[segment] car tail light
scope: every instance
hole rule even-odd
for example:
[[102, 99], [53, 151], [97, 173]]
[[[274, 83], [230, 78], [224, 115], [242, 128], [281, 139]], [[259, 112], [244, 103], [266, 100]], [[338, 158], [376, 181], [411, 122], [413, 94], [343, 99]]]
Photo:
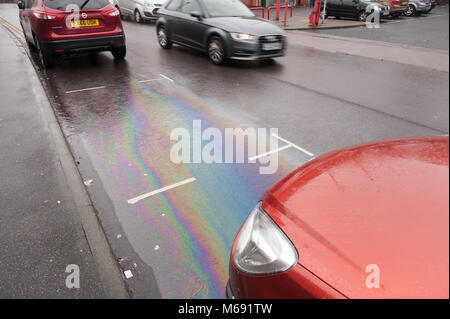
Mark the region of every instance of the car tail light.
[[392, 0], [392, 3], [399, 3], [401, 1], [399, 0]]
[[118, 9], [116, 8], [113, 9], [102, 13], [104, 16], [115, 17], [120, 15], [120, 13]]
[[284, 233], [261, 207], [260, 202], [251, 213], [243, 225], [237, 238], [234, 250], [233, 263], [240, 270], [245, 273], [258, 275], [267, 274], [272, 274], [287, 271], [297, 263], [298, 259], [298, 255], [297, 251], [289, 239]]
[[61, 21], [64, 17], [64, 15], [62, 15], [52, 14], [40, 11], [33, 11], [33, 15], [37, 18], [41, 20], [46, 20]]

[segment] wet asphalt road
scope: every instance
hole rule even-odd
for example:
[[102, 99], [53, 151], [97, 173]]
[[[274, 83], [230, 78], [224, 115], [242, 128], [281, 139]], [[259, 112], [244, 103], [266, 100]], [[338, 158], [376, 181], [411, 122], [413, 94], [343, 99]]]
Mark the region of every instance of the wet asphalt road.
[[435, 49], [449, 50], [449, 5], [436, 6], [429, 14], [423, 14], [419, 16], [408, 17], [404, 16], [396, 18], [388, 18], [384, 20], [390, 23], [383, 23], [379, 29], [369, 29], [362, 27], [347, 29], [315, 30], [314, 33], [319, 33], [346, 37], [350, 37], [396, 43]]
[[[124, 21], [128, 53], [125, 61], [116, 63], [109, 53], [65, 57], [58, 60], [54, 69], [43, 71], [33, 57], [84, 179], [94, 181], [88, 190], [115, 255], [123, 270], [131, 270], [134, 276], [126, 281], [133, 297], [196, 298], [223, 297], [228, 274], [228, 258], [234, 237], [243, 221], [267, 188], [289, 172], [309, 160], [311, 156], [292, 148], [280, 152], [277, 173], [270, 175], [259, 175], [259, 164], [174, 164], [170, 159], [170, 132], [177, 127], [192, 128], [193, 120], [202, 120], [202, 128], [277, 128], [280, 136], [317, 155], [345, 146], [378, 139], [408, 136], [448, 134], [448, 73], [429, 69], [341, 54], [322, 52], [290, 42], [286, 57], [262, 63], [234, 63], [221, 67], [210, 64], [205, 56], [193, 51], [175, 46], [170, 50], [161, 50], [156, 41], [154, 25]], [[137, 196], [194, 177], [195, 181], [130, 205], [127, 201]], [[17, 10], [11, 6], [3, 6], [0, 15], [17, 25]], [[96, 90], [73, 92], [77, 90], [102, 86]]]

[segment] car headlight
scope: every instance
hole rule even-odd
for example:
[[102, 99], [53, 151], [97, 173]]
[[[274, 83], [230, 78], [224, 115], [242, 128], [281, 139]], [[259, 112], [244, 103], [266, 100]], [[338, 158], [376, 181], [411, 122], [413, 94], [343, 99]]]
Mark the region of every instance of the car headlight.
[[230, 33], [233, 39], [243, 41], [252, 41], [256, 40], [256, 36], [244, 33]]
[[296, 264], [298, 260], [298, 252], [285, 234], [267, 214], [262, 208], [260, 202], [251, 213], [243, 225], [237, 239], [234, 252], [233, 261], [234, 265], [240, 270], [245, 273], [252, 274], [272, 274], [286, 271]]

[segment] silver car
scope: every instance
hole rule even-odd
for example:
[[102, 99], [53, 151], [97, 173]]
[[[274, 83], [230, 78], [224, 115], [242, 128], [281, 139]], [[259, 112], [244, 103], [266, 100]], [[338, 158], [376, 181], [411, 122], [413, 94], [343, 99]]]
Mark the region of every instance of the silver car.
[[122, 18], [126, 16], [134, 17], [134, 20], [139, 23], [150, 20], [156, 20], [158, 10], [165, 4], [166, 0], [110, 0], [113, 4], [119, 11]]
[[409, 9], [404, 14], [407, 16], [419, 15], [423, 13], [427, 13], [431, 11], [432, 7], [432, 5], [431, 0], [409, 0]]

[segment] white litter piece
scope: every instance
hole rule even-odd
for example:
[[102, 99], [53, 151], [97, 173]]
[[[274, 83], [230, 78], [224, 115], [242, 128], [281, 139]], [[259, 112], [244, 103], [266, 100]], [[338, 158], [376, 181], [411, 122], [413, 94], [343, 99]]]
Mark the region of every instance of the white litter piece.
[[60, 204], [61, 202], [62, 201], [57, 201], [57, 204]]
[[119, 234], [117, 235], [117, 239], [119, 239], [123, 236], [120, 234]]
[[160, 246], [159, 248], [159, 245], [156, 245], [154, 248], [155, 251], [159, 250]]
[[93, 184], [93, 180], [91, 179], [89, 180], [84, 181], [84, 185], [87, 186], [89, 186]]
[[166, 216], [165, 213], [162, 213], [161, 216]]
[[132, 278], [133, 276], [132, 272], [130, 271], [132, 270], [127, 270], [123, 272], [125, 273], [124, 274], [126, 278], [127, 279]]

